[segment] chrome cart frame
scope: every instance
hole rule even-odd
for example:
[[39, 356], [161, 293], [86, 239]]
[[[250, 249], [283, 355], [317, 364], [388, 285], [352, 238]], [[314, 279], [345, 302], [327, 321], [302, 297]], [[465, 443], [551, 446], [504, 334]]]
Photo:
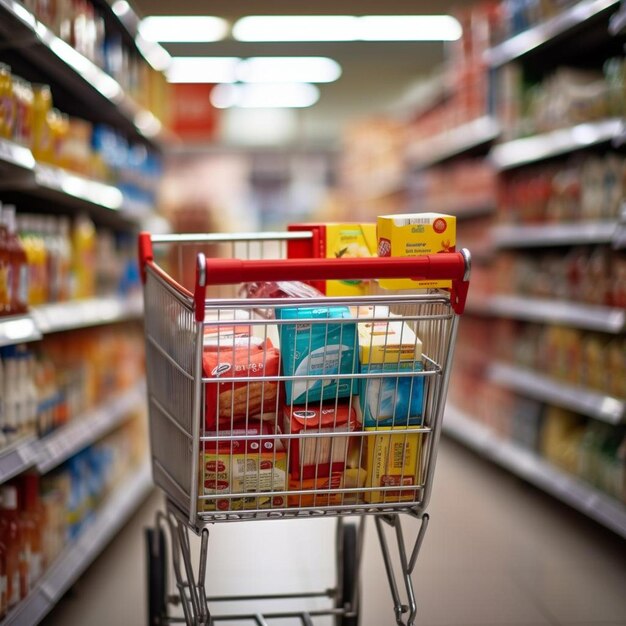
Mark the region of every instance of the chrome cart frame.
[[[357, 626], [359, 617], [359, 577], [366, 519], [374, 517], [398, 626], [414, 626], [417, 604], [411, 578], [428, 524], [427, 507], [431, 493], [439, 438], [460, 314], [464, 311], [470, 273], [469, 251], [402, 259], [285, 259], [288, 242], [312, 237], [310, 232], [285, 233], [151, 236], [142, 232], [138, 244], [144, 290], [146, 354], [153, 480], [166, 494], [166, 510], [157, 515], [155, 527], [147, 530], [149, 624], [184, 623], [208, 626], [239, 620], [262, 626], [288, 619], [309, 626], [320, 616], [334, 616], [336, 626]], [[208, 597], [206, 587], [209, 531], [212, 524], [232, 521], [321, 518], [336, 518], [336, 587], [315, 593]], [[351, 371], [327, 371], [325, 362], [321, 374], [286, 367], [287, 355], [279, 354], [280, 367], [269, 370], [270, 330], [275, 326], [283, 344], [288, 332], [309, 328], [308, 350], [312, 350], [314, 329], [326, 334], [322, 341], [325, 359], [332, 329], [339, 337], [339, 357], [354, 338], [357, 324], [383, 325], [386, 339], [394, 323], [420, 347], [419, 366], [407, 371], [360, 371], [355, 355]], [[425, 293], [385, 292], [373, 296], [292, 298], [244, 298], [234, 285], [265, 281], [366, 280], [381, 278], [446, 279], [452, 287]], [[395, 423], [361, 430], [363, 402], [374, 402], [380, 410], [383, 385], [394, 387], [396, 396], [410, 380], [408, 406], [419, 392], [423, 397], [419, 422]], [[213, 607], [224, 601], [283, 600], [328, 598], [328, 609], [219, 615]], [[295, 433], [280, 429], [290, 409], [293, 415], [295, 387], [306, 389], [306, 410], [313, 413], [330, 403], [335, 422], [329, 429], [314, 428]], [[244, 350], [244, 376], [235, 367], [236, 339], [224, 340], [221, 332], [244, 325], [264, 350], [261, 363], [251, 368], [251, 339]], [[315, 456], [309, 483], [302, 473], [294, 484], [288, 471], [281, 485], [274, 480], [285, 467], [293, 468], [295, 443]], [[235, 489], [234, 468], [227, 488], [219, 486], [217, 467], [233, 458], [241, 446], [242, 483]], [[213, 352], [223, 355], [232, 351], [233, 361], [208, 372], [205, 365], [207, 337], [217, 337]], [[385, 455], [386, 472], [393, 454], [399, 455], [397, 475], [382, 476], [380, 484], [371, 480], [373, 459]], [[309, 393], [319, 381], [320, 388], [349, 386], [349, 395], [322, 402], [325, 396], [309, 401]], [[360, 415], [357, 428], [338, 424], [339, 404]], [[401, 518], [420, 521], [416, 539], [406, 546]], [[169, 595], [167, 581], [168, 547], [178, 595]], [[198, 565], [192, 564], [191, 533], [201, 537]], [[268, 430], [252, 417], [254, 402], [260, 402]], [[262, 476], [261, 449], [271, 450], [265, 458], [271, 473]], [[336, 319], [327, 311], [349, 308], [354, 314]], [[335, 476], [333, 463], [342, 468], [341, 481], [335, 484], [328, 476]], [[392, 541], [400, 560], [399, 577], [394, 568]], [[290, 405], [284, 401], [286, 385], [294, 386]], [[245, 426], [236, 432], [234, 424], [240, 414]], [[192, 258], [196, 273], [184, 275]], [[222, 425], [223, 414], [228, 417], [230, 403], [230, 427]], [[320, 454], [331, 468], [323, 474]], [[182, 608], [182, 618], [170, 610], [177, 605]], [[412, 457], [414, 469], [405, 470]], [[326, 311], [323, 321], [314, 315]], [[158, 254], [165, 247], [168, 257]]]

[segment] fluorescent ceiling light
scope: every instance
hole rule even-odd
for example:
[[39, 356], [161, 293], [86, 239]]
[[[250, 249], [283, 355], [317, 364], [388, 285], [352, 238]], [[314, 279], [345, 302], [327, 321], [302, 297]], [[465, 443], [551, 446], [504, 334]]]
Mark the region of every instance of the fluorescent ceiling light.
[[311, 106], [319, 100], [319, 89], [314, 85], [303, 83], [285, 83], [267, 84], [221, 84], [216, 86], [211, 93], [211, 103], [218, 108], [229, 108], [233, 107], [246, 108], [305, 108]]
[[171, 83], [224, 83], [235, 82], [236, 78], [236, 69], [240, 61], [238, 57], [173, 57], [167, 70], [167, 80]]
[[283, 82], [326, 83], [336, 81], [341, 75], [341, 67], [335, 60], [325, 57], [254, 57], [242, 61], [238, 64], [236, 72], [238, 81], [251, 83], [274, 82]]
[[233, 37], [240, 41], [351, 41], [355, 39], [356, 29], [356, 18], [352, 16], [249, 16], [238, 19], [233, 28]]
[[122, 17], [130, 12], [131, 8], [129, 4], [126, 0], [117, 0], [113, 3], [112, 8], [113, 12], [119, 17]]
[[139, 32], [145, 40], [157, 42], [214, 42], [224, 39], [228, 31], [228, 22], [221, 18], [210, 16], [152, 16], [144, 18], [139, 25]]
[[235, 82], [258, 83], [324, 83], [336, 81], [341, 76], [341, 67], [335, 60], [325, 57], [253, 57], [245, 60], [237, 57], [174, 57], [170, 61], [166, 74], [169, 82], [176, 83], [230, 83]]
[[378, 41], [382, 40], [389, 41], [450, 41], [457, 40], [461, 37], [462, 31], [461, 25], [454, 17], [447, 15], [407, 15], [403, 16], [389, 15], [365, 16], [359, 18], [359, 39], [367, 41]]
[[395, 41], [399, 40], [414, 41], [455, 40], [460, 38], [462, 31], [460, 24], [456, 19], [448, 15], [366, 16], [361, 17], [340, 15], [334, 16], [266, 16], [260, 15], [243, 17], [235, 23], [232, 32], [235, 39], [242, 41]]

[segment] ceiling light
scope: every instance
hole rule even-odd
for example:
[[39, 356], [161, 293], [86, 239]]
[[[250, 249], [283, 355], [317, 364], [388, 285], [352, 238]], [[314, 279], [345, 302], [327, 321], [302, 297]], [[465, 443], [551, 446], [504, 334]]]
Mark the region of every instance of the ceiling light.
[[319, 90], [316, 86], [305, 83], [286, 83], [266, 84], [225, 84], [217, 85], [211, 93], [211, 103], [218, 108], [229, 108], [233, 107], [246, 108], [305, 108], [311, 106], [319, 100]]
[[402, 41], [452, 41], [457, 40], [461, 37], [462, 31], [461, 25], [454, 17], [447, 15], [383, 15], [379, 16], [364, 16], [359, 19], [359, 39], [367, 41], [393, 40]]
[[130, 12], [131, 8], [129, 4], [126, 0], [117, 0], [112, 4], [112, 9], [116, 16], [120, 17], [124, 16]]
[[236, 73], [238, 81], [251, 83], [272, 82], [285, 82], [324, 83], [333, 82], [341, 76], [341, 67], [335, 60], [325, 57], [254, 57], [239, 62]]
[[168, 82], [173, 83], [229, 83], [236, 81], [236, 69], [241, 59], [234, 57], [173, 57], [168, 68], [166, 73]]
[[147, 41], [164, 42], [214, 42], [224, 39], [228, 31], [228, 22], [221, 18], [210, 16], [152, 16], [144, 18], [139, 25], [139, 32]]
[[234, 39], [242, 41], [395, 41], [399, 40], [414, 41], [455, 40], [461, 36], [462, 29], [458, 21], [453, 17], [446, 15], [399, 15], [363, 16], [359, 17], [342, 15], [332, 16], [260, 16], [245, 16], [236, 22], [232, 30]]
[[352, 16], [319, 16], [249, 16], [239, 19], [233, 27], [233, 37], [240, 41], [353, 41], [356, 37], [356, 18]]

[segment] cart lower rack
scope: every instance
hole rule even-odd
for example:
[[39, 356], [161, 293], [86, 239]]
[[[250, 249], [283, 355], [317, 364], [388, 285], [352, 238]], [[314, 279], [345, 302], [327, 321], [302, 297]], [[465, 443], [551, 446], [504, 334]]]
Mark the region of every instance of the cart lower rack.
[[[144, 286], [146, 353], [153, 481], [166, 493], [166, 509], [147, 532], [150, 625], [180, 622], [209, 626], [230, 622], [257, 624], [314, 624], [321, 616], [331, 616], [337, 626], [356, 626], [359, 622], [359, 575], [366, 518], [374, 518], [398, 625], [415, 625], [417, 606], [411, 578], [428, 523], [428, 506], [459, 317], [463, 311], [469, 283], [470, 255], [465, 251], [405, 259], [284, 259], [287, 242], [312, 236], [309, 232], [267, 234], [140, 236], [140, 260]], [[213, 523], [257, 520], [336, 518], [336, 587], [313, 593], [208, 597], [206, 587], [209, 529]], [[447, 280], [450, 288], [419, 293], [388, 292], [356, 297], [325, 297], [304, 283], [322, 280], [368, 281], [374, 294], [378, 277]], [[250, 608], [255, 600], [283, 602], [298, 599], [297, 610], [257, 613]], [[420, 522], [416, 539], [407, 550], [400, 515]], [[247, 610], [235, 616], [218, 613], [221, 601], [242, 600]], [[169, 546], [178, 594], [169, 595], [166, 575]], [[391, 527], [401, 566], [397, 577], [385, 525]], [[192, 564], [191, 535], [200, 536], [198, 566]], [[328, 608], [305, 610], [306, 600], [328, 599]]]

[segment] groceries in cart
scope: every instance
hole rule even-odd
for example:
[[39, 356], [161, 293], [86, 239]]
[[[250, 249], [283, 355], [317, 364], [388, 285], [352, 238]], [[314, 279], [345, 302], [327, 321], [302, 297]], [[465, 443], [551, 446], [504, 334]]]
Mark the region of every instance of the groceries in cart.
[[[222, 320], [208, 322], [204, 332], [205, 420], [206, 435], [220, 441], [219, 445], [205, 445], [201, 464], [202, 486], [201, 510], [229, 510], [274, 508], [285, 503], [291, 507], [324, 506], [368, 502], [389, 502], [415, 499], [415, 490], [388, 490], [393, 485], [415, 486], [419, 484], [421, 433], [391, 435], [389, 428], [404, 430], [422, 423], [424, 380], [414, 374], [423, 370], [421, 342], [407, 322], [383, 305], [341, 306], [287, 306], [277, 300], [272, 321], [230, 310]], [[274, 446], [274, 439], [251, 440], [249, 436], [270, 433], [284, 436], [282, 444]], [[268, 495], [219, 499], [219, 495], [245, 492]], [[349, 434], [370, 432], [386, 428], [388, 432], [377, 437]], [[384, 373], [385, 377], [356, 378], [358, 374]], [[270, 496], [275, 492], [289, 491], [288, 497]], [[376, 486], [388, 489], [377, 492], [362, 489]], [[403, 376], [387, 376], [391, 373], [407, 373]], [[248, 436], [240, 442], [236, 436]]]

